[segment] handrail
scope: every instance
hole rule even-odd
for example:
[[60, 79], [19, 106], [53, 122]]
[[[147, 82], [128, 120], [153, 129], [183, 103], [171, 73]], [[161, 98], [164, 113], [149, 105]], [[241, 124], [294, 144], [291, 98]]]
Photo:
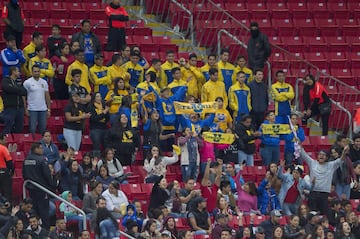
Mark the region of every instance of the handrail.
[[[240, 40], [235, 36], [225, 29], [220, 29], [217, 34], [217, 40], [218, 44], [217, 48], [218, 56], [220, 56], [221, 48], [222, 50], [221, 43], [221, 34], [224, 34], [228, 36], [234, 41], [246, 49], [247, 49], [247, 44], [246, 44]], [[272, 76], [271, 65], [269, 61], [266, 61], [265, 64], [267, 64], [268, 68], [268, 72], [267, 75], [268, 79], [267, 81], [268, 85], [268, 89], [269, 99], [272, 99], [271, 94], [272, 79], [271, 76]], [[271, 102], [272, 101], [269, 101], [269, 105]]]
[[62, 198], [51, 191], [44, 187], [38, 183], [28, 179], [29, 180], [25, 180], [23, 186], [23, 199], [27, 198], [26, 197], [26, 185], [29, 183], [35, 186], [39, 189], [45, 192], [58, 200], [62, 201], [62, 202], [71, 207], [80, 213], [83, 217], [83, 229], [86, 230], [86, 216], [85, 212], [81, 209], [80, 209], [71, 203]]
[[120, 230], [119, 231], [122, 236], [128, 237], [126, 238], [131, 239], [135, 239], [137, 238], [133, 237], [130, 235]]
[[178, 2], [175, 0], [171, 0], [172, 4], [173, 3], [184, 11], [188, 14], [189, 14], [190, 18], [189, 23], [189, 27], [191, 44], [194, 45], [194, 22], [193, 13], [182, 4]]

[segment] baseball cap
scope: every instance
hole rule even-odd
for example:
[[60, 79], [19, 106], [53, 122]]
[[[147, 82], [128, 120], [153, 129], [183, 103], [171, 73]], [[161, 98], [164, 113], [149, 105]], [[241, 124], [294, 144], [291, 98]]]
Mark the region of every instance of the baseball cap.
[[271, 216], [280, 217], [282, 216], [281, 212], [279, 210], [273, 209], [275, 210], [272, 210], [270, 214]]
[[308, 220], [310, 220], [315, 216], [319, 215], [320, 214], [316, 211], [310, 211], [308, 215]]
[[73, 89], [70, 93], [70, 96], [75, 96], [76, 95], [80, 96], [78, 92], [74, 90]]
[[171, 232], [167, 230], [163, 230], [165, 231], [161, 232], [161, 236], [165, 235], [166, 236], [171, 237]]
[[265, 232], [264, 228], [260, 226], [258, 226], [256, 232], [257, 233], [264, 234]]

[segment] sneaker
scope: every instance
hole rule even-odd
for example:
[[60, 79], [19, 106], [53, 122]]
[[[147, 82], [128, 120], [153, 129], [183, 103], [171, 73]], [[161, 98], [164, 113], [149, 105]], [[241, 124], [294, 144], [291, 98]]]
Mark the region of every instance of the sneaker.
[[13, 151], [11, 152], [17, 152], [17, 144], [15, 142], [12, 147], [12, 149]]
[[8, 144], [8, 151], [10, 152], [14, 152], [12, 151], [13, 149], [13, 145], [12, 144]]

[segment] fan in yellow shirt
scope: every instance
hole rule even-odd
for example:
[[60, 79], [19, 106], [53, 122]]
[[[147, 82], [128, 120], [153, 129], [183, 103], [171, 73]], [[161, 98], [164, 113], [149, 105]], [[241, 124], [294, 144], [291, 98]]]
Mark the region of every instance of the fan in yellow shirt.
[[73, 69], [79, 69], [81, 70], [81, 74], [80, 85], [85, 88], [88, 92], [89, 94], [91, 93], [91, 89], [89, 81], [89, 72], [88, 67], [85, 63], [85, 59], [84, 50], [78, 49], [74, 51], [75, 58], [76, 60], [68, 67], [66, 76], [65, 81], [65, 82], [67, 85], [71, 85], [72, 83], [72, 78], [71, 73]]
[[111, 83], [110, 75], [106, 66], [103, 66], [104, 58], [101, 54], [96, 54], [94, 57], [95, 64], [90, 68], [90, 80], [94, 86], [94, 92], [98, 92], [101, 94], [102, 98], [106, 98], [105, 97], [108, 92], [108, 87]]
[[121, 55], [117, 54], [114, 54], [112, 57], [112, 64], [108, 69], [110, 76], [111, 80], [111, 84], [109, 85], [108, 86], [109, 90], [114, 88], [114, 83], [115, 79], [120, 78], [122, 78], [125, 82], [129, 82], [130, 78], [130, 74], [122, 67], [121, 67], [123, 63]]
[[201, 101], [204, 102], [210, 102], [215, 101], [216, 98], [221, 97], [223, 100], [224, 108], [226, 108], [228, 104], [228, 98], [227, 94], [225, 90], [225, 86], [224, 82], [218, 80], [218, 70], [215, 68], [211, 68], [209, 71], [210, 80], [205, 83], [202, 88], [201, 95]]
[[162, 90], [165, 86], [166, 87], [173, 81], [173, 77], [171, 71], [174, 68], [179, 66], [178, 64], [174, 62], [175, 56], [175, 54], [173, 50], [168, 50], [166, 53], [166, 61], [161, 66], [161, 74], [159, 84], [159, 86]]
[[215, 114], [214, 123], [216, 123], [217, 124], [220, 131], [225, 133], [227, 128], [232, 128], [233, 119], [228, 111], [224, 106], [224, 101], [222, 97], [218, 97], [214, 100], [218, 103], [218, 108]]
[[181, 70], [182, 78], [185, 79], [192, 77], [192, 80], [189, 82], [187, 94], [189, 95], [193, 95], [195, 98], [199, 99], [201, 94], [201, 89], [205, 81], [203, 75], [200, 70], [197, 66], [197, 55], [193, 53], [189, 55], [189, 62], [186, 64], [184, 59], [183, 58], [179, 60]]
[[29, 72], [33, 71], [31, 70], [33, 65], [38, 65], [40, 68], [40, 77], [49, 82], [49, 81], [55, 74], [55, 72], [49, 59], [45, 58], [46, 54], [46, 50], [45, 46], [41, 45], [35, 48], [36, 56], [30, 59], [29, 70]]
[[236, 73], [241, 71], [245, 73], [246, 78], [245, 83], [248, 84], [253, 80], [253, 74], [252, 70], [247, 67], [246, 64], [247, 62], [245, 56], [240, 55], [240, 56], [237, 57], [236, 65], [237, 64], [236, 68]]
[[26, 78], [29, 78], [31, 75], [31, 69], [29, 72], [29, 69], [30, 59], [36, 56], [35, 48], [43, 44], [43, 37], [42, 33], [38, 32], [34, 32], [32, 35], [32, 41], [23, 49], [23, 53], [25, 57], [26, 61], [26, 62], [22, 67], [23, 73], [25, 74]]
[[206, 82], [210, 79], [209, 70], [212, 68], [217, 68], [216, 57], [216, 55], [214, 54], [209, 54], [208, 56], [208, 60], [206, 64], [200, 68], [200, 70], [202, 73], [204, 77]]
[[125, 88], [125, 80], [119, 77], [117, 78], [116, 78], [113, 85], [113, 89], [108, 91], [107, 96], [106, 94], [105, 100], [106, 104], [110, 107], [109, 111], [110, 117], [110, 122], [113, 123], [117, 116], [117, 114], [121, 105], [123, 96], [129, 95], [128, 91]]

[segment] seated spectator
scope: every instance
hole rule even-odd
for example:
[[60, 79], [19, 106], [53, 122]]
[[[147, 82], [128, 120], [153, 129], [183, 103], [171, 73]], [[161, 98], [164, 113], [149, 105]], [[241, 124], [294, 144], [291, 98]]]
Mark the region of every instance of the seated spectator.
[[211, 221], [207, 208], [207, 203], [205, 198], [201, 197], [197, 197], [194, 201], [194, 202], [187, 216], [189, 223], [190, 226], [196, 235], [202, 234], [206, 234], [210, 235], [212, 231], [211, 222]]
[[189, 178], [183, 183], [185, 183], [185, 187], [180, 190], [180, 199], [182, 204], [186, 206], [186, 211], [189, 211], [192, 206], [192, 205], [194, 202], [195, 198], [201, 195], [201, 190], [195, 189], [195, 180], [191, 178]]
[[279, 225], [277, 226], [276, 226], [274, 230], [271, 238], [274, 239], [281, 239], [285, 238], [283, 236], [284, 232], [282, 227]]
[[80, 234], [80, 235], [79, 239], [90, 239], [90, 232], [86, 230], [83, 230]]
[[75, 200], [79, 200], [83, 198], [83, 194], [84, 194], [83, 190], [82, 175], [77, 161], [75, 160], [65, 160], [62, 164], [61, 174], [60, 185], [61, 191], [69, 191], [71, 192], [74, 199]]
[[265, 177], [260, 184], [257, 189], [258, 197], [258, 207], [262, 215], [269, 215], [271, 211], [276, 209], [279, 210], [281, 209], [279, 200], [277, 194], [274, 189], [274, 188], [271, 187], [271, 182], [272, 176], [271, 176], [269, 171], [268, 170]]
[[185, 231], [180, 231], [179, 234], [178, 239], [192, 239], [193, 237], [193, 233], [189, 230], [183, 230]]
[[60, 160], [56, 161], [54, 165], [54, 168], [55, 174], [59, 174], [61, 171], [63, 162], [66, 160], [68, 161], [72, 161], [75, 160], [75, 151], [72, 147], [68, 147], [66, 151], [67, 152], [64, 152], [60, 153]]
[[360, 238], [360, 228], [359, 219], [355, 212], [351, 212], [346, 215], [346, 220], [349, 224], [351, 228], [351, 231], [355, 237], [356, 238]]
[[80, 168], [82, 172], [84, 184], [90, 185], [90, 182], [94, 181], [97, 174], [97, 165], [98, 161], [97, 158], [92, 157], [92, 154], [88, 152], [87, 152], [83, 154], [83, 158]]
[[21, 220], [24, 228], [27, 228], [29, 224], [29, 219], [30, 217], [33, 213], [32, 206], [33, 208], [33, 202], [31, 198], [25, 198], [22, 202], [19, 210], [15, 215], [17, 218]]
[[308, 223], [308, 219], [309, 209], [307, 205], [308, 204], [303, 203], [301, 204], [300, 204], [297, 215], [298, 215], [300, 220], [299, 224], [302, 228]]
[[107, 165], [103, 165], [99, 167], [99, 175], [96, 177], [96, 181], [98, 181], [102, 183], [104, 191], [108, 189], [109, 185], [113, 180], [114, 182], [114, 179], [111, 175], [110, 177], [108, 167]]
[[[96, 220], [97, 216], [97, 210], [96, 210], [91, 214], [90, 219], [90, 226], [92, 231], [96, 231], [95, 230], [97, 224]], [[96, 200], [96, 209], [101, 208], [106, 208], [106, 200], [103, 196], [99, 196]]]
[[344, 212], [344, 216], [345, 215], [349, 213], [352, 212], [352, 205], [350, 201], [348, 200], [342, 200], [341, 205], [342, 203], [342, 211]]
[[145, 171], [147, 171], [148, 175], [146, 176], [145, 181], [147, 183], [153, 183], [157, 181], [157, 180], [160, 176], [164, 176], [165, 178], [166, 172], [166, 166], [169, 165], [176, 163], [178, 160], [178, 155], [177, 155], [174, 150], [172, 157], [162, 156], [160, 156], [160, 149], [158, 146], [154, 145], [151, 148], [151, 152], [149, 156], [145, 159], [144, 163], [144, 167]]
[[[231, 162], [230, 162], [225, 165], [225, 175], [222, 180], [225, 181], [229, 181], [231, 189], [232, 194], [233, 193], [237, 192], [236, 189], [236, 181], [235, 183], [236, 178], [236, 174], [235, 163]], [[243, 182], [244, 182], [243, 178], [241, 176], [240, 180]], [[221, 185], [220, 188], [221, 190]]]
[[108, 189], [103, 192], [102, 195], [106, 200], [106, 208], [111, 212], [114, 217], [114, 218], [118, 219], [124, 216], [126, 212], [126, 207], [129, 203], [127, 198], [125, 194], [120, 189], [119, 183], [116, 181], [112, 181], [109, 185]]
[[236, 183], [238, 194], [238, 200], [237, 205], [240, 211], [241, 211], [245, 214], [250, 214], [251, 211], [258, 211], [257, 204], [257, 191], [256, 187], [254, 183], [250, 181], [245, 183], [242, 185], [240, 181], [240, 178], [244, 164], [242, 164], [238, 173], [237, 174], [236, 179]]
[[140, 234], [139, 232], [139, 228], [140, 228], [136, 222], [129, 220], [131, 221], [127, 221], [126, 228], [126, 233], [131, 236], [135, 238], [139, 238]]
[[318, 223], [320, 218], [318, 212], [314, 211], [311, 211], [308, 213], [307, 224], [304, 226], [306, 234], [312, 233], [316, 230], [316, 226]]
[[155, 220], [151, 219], [147, 221], [141, 234], [140, 233], [140, 237], [142, 237], [146, 239], [159, 239], [161, 238], [161, 234], [160, 233], [156, 228], [156, 224]]
[[323, 226], [322, 226], [318, 224], [317, 223], [314, 227], [314, 230], [311, 232], [312, 234], [311, 238], [314, 238], [325, 239], [325, 234]]
[[217, 209], [216, 207], [213, 213], [215, 217], [217, 213], [221, 213], [229, 215], [229, 219], [231, 222], [232, 218], [232, 215], [236, 215], [236, 212], [234, 211], [236, 207], [236, 202], [234, 197], [230, 190], [230, 185], [229, 181], [221, 181], [220, 186], [220, 192], [218, 192], [217, 197]]
[[42, 135], [43, 137], [40, 141], [41, 145], [42, 143], [43, 150], [43, 154], [46, 158], [49, 164], [55, 164], [56, 161], [60, 159], [59, 151], [57, 145], [52, 142], [52, 136], [50, 131], [49, 130], [45, 130]]
[[132, 204], [135, 206], [136, 211], [136, 215], [138, 219], [136, 220], [139, 220], [144, 221], [145, 217], [145, 216], [142, 209], [143, 203], [138, 200], [133, 200]]
[[180, 183], [176, 180], [172, 181], [174, 182], [169, 183], [167, 190], [169, 191], [170, 197], [167, 201], [165, 205], [170, 211], [170, 215], [177, 218], [181, 216], [182, 208], [182, 206], [180, 196], [180, 189], [181, 191]]
[[355, 175], [355, 179], [354, 180], [351, 184], [352, 188], [350, 195], [350, 199], [359, 199], [360, 197], [360, 160], [353, 163], [353, 170]]
[[345, 214], [344, 213], [341, 209], [341, 201], [339, 200], [335, 200], [331, 202], [331, 207], [329, 211], [328, 211], [326, 216], [329, 221], [329, 224], [335, 227], [340, 223], [340, 217], [344, 217]]
[[165, 177], [161, 175], [154, 183], [150, 197], [150, 201], [149, 205], [148, 210], [158, 208], [161, 206], [165, 205], [166, 201], [170, 198], [169, 193], [167, 189], [167, 185], [168, 186], [166, 178], [163, 178]]
[[129, 174], [124, 174], [124, 170], [119, 160], [115, 157], [114, 150], [110, 148], [106, 148], [104, 152], [104, 157], [102, 160], [98, 161], [98, 167], [99, 169], [102, 165], [106, 165], [107, 166], [109, 175], [114, 178], [114, 179], [120, 183], [127, 183], [126, 179], [128, 175]]
[[216, 239], [220, 238], [224, 229], [228, 229], [232, 230], [231, 229], [229, 225], [228, 226], [229, 218], [228, 214], [224, 214], [220, 213], [215, 216], [216, 223], [215, 221], [214, 226], [214, 228], [213, 228], [211, 233], [212, 239]]
[[69, 239], [73, 238], [71, 234], [70, 233], [66, 231], [66, 223], [64, 219], [62, 218], [60, 218], [56, 220], [56, 226], [51, 232], [50, 230], [49, 237], [51, 239]]
[[49, 232], [40, 226], [40, 224], [39, 217], [33, 214], [29, 218], [29, 225], [24, 232], [30, 234], [32, 239], [42, 239], [47, 237], [49, 233]]
[[101, 182], [97, 181], [93, 181], [91, 184], [91, 191], [84, 196], [83, 201], [83, 210], [86, 214], [90, 214], [94, 212], [96, 209], [96, 201], [99, 196], [101, 196], [103, 189]]
[[118, 224], [116, 220], [112, 214], [107, 208], [104, 208], [100, 207], [102, 208], [97, 208], [96, 225], [95, 231], [97, 235], [101, 238], [113, 238], [118, 236]]
[[[77, 221], [78, 223], [79, 231], [82, 231], [83, 227], [83, 216], [78, 215], [78, 211], [74, 209], [74, 208], [63, 202], [60, 205], [60, 211], [63, 212], [65, 217], [66, 221]], [[64, 191], [61, 195], [61, 197], [70, 203], [75, 204], [75, 203], [73, 200], [72, 193], [69, 191]]]
[[141, 52], [139, 47], [138, 46], [134, 46], [132, 49], [133, 51], [137, 51], [139, 53], [140, 57], [139, 61], [138, 62], [139, 65], [144, 68], [144, 70], [148, 69], [150, 66], [148, 62], [145, 57], [141, 55]]
[[169, 238], [173, 239], [177, 239], [178, 233], [178, 231], [176, 227], [176, 223], [174, 218], [170, 216], [169, 216], [164, 219], [163, 228], [164, 229], [162, 233], [167, 231], [168, 232], [170, 233], [170, 237]]
[[298, 215], [292, 215], [291, 214], [290, 219], [288, 224], [284, 226], [284, 238], [287, 239], [298, 239], [302, 238], [305, 234], [305, 229], [302, 228], [299, 223], [300, 223], [300, 219]]
[[24, 231], [24, 225], [21, 219], [17, 219], [15, 225], [16, 226], [11, 227], [9, 232], [7, 236], [7, 239], [20, 239], [20, 238], [22, 235]]
[[156, 224], [156, 230], [160, 232], [161, 231], [163, 230], [163, 221], [165, 216], [164, 215], [164, 210], [162, 210], [166, 207], [162, 206], [158, 208], [151, 208], [148, 212], [148, 218], [147, 218], [143, 221], [143, 225], [146, 225], [147, 221], [150, 220], [154, 220]]
[[279, 210], [272, 210], [270, 214], [270, 218], [260, 223], [260, 226], [264, 229], [265, 237], [266, 238], [272, 238], [273, 233], [276, 227], [279, 226], [279, 221], [281, 216], [282, 216]]
[[139, 228], [142, 228], [143, 219], [142, 219], [137, 216], [137, 212], [135, 206], [132, 204], [128, 204], [126, 208], [126, 213], [122, 220], [122, 224], [125, 228], [129, 221], [133, 221], [136, 222]]

